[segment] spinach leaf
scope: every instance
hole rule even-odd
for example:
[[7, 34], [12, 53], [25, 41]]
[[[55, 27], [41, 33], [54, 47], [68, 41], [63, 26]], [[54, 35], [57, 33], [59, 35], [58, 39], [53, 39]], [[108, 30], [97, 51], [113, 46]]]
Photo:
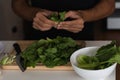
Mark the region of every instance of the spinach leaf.
[[99, 60], [94, 56], [81, 55], [77, 57], [76, 60], [78, 64], [78, 67], [86, 69], [91, 69], [92, 70], [96, 68], [99, 64]]
[[113, 56], [114, 56], [117, 50], [115, 41], [112, 41], [111, 43], [101, 47], [97, 50], [97, 54], [95, 55], [99, 60], [100, 61], [105, 61], [109, 59]]
[[49, 19], [50, 19], [57, 22], [61, 22], [65, 20], [65, 17], [66, 11], [62, 11], [64, 12], [60, 12], [57, 14], [55, 13], [50, 16], [49, 15]]

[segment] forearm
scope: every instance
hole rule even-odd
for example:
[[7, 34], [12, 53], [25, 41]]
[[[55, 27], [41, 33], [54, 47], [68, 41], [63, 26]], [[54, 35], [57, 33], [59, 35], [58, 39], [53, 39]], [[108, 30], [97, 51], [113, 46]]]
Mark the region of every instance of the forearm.
[[27, 0], [12, 0], [12, 6], [13, 10], [16, 14], [24, 19], [31, 21], [32, 21], [36, 13], [37, 12], [41, 9], [32, 7], [29, 5]]
[[87, 10], [85, 10], [81, 11], [80, 9], [80, 12], [85, 22], [88, 22], [98, 20], [106, 17], [110, 15], [114, 12], [115, 6], [115, 0], [101, 0], [99, 4], [97, 4], [94, 8]]

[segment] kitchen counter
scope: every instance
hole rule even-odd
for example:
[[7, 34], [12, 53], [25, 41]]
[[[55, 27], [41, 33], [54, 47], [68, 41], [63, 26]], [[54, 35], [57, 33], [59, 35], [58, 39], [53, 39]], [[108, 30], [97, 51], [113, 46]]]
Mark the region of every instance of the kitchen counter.
[[[0, 80], [85, 80], [83, 79], [74, 72], [73, 70], [69, 71], [48, 71], [34, 70], [27, 70], [24, 72], [19, 71], [21, 70], [2, 70], [2, 74], [0, 76]], [[120, 80], [120, 75], [119, 77], [120, 73], [120, 65], [118, 65], [116, 69], [116, 71], [115, 71], [107, 78], [104, 80]], [[100, 46], [110, 43], [110, 41], [86, 41], [86, 46]], [[11, 43], [10, 47], [12, 45]]]

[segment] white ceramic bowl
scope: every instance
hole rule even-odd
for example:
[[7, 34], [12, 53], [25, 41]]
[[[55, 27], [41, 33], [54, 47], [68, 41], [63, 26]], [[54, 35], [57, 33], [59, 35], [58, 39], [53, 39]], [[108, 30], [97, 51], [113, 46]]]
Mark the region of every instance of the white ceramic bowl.
[[76, 51], [71, 55], [70, 60], [72, 66], [75, 72], [80, 76], [86, 80], [103, 80], [109, 76], [116, 68], [117, 63], [116, 63], [112, 65], [107, 68], [98, 70], [90, 70], [84, 69], [77, 67], [76, 57], [79, 55], [83, 54], [91, 56], [95, 55], [97, 50], [98, 50], [99, 47], [87, 47], [80, 49]]

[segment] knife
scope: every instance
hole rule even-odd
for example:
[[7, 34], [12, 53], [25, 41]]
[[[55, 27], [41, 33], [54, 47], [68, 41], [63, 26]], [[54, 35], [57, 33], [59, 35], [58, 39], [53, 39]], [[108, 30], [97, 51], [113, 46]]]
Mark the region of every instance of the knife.
[[27, 69], [26, 68], [24, 65], [24, 60], [21, 56], [21, 54], [20, 56], [21, 51], [20, 47], [18, 43], [14, 43], [13, 46], [16, 52], [16, 62], [22, 72], [23, 72]]

